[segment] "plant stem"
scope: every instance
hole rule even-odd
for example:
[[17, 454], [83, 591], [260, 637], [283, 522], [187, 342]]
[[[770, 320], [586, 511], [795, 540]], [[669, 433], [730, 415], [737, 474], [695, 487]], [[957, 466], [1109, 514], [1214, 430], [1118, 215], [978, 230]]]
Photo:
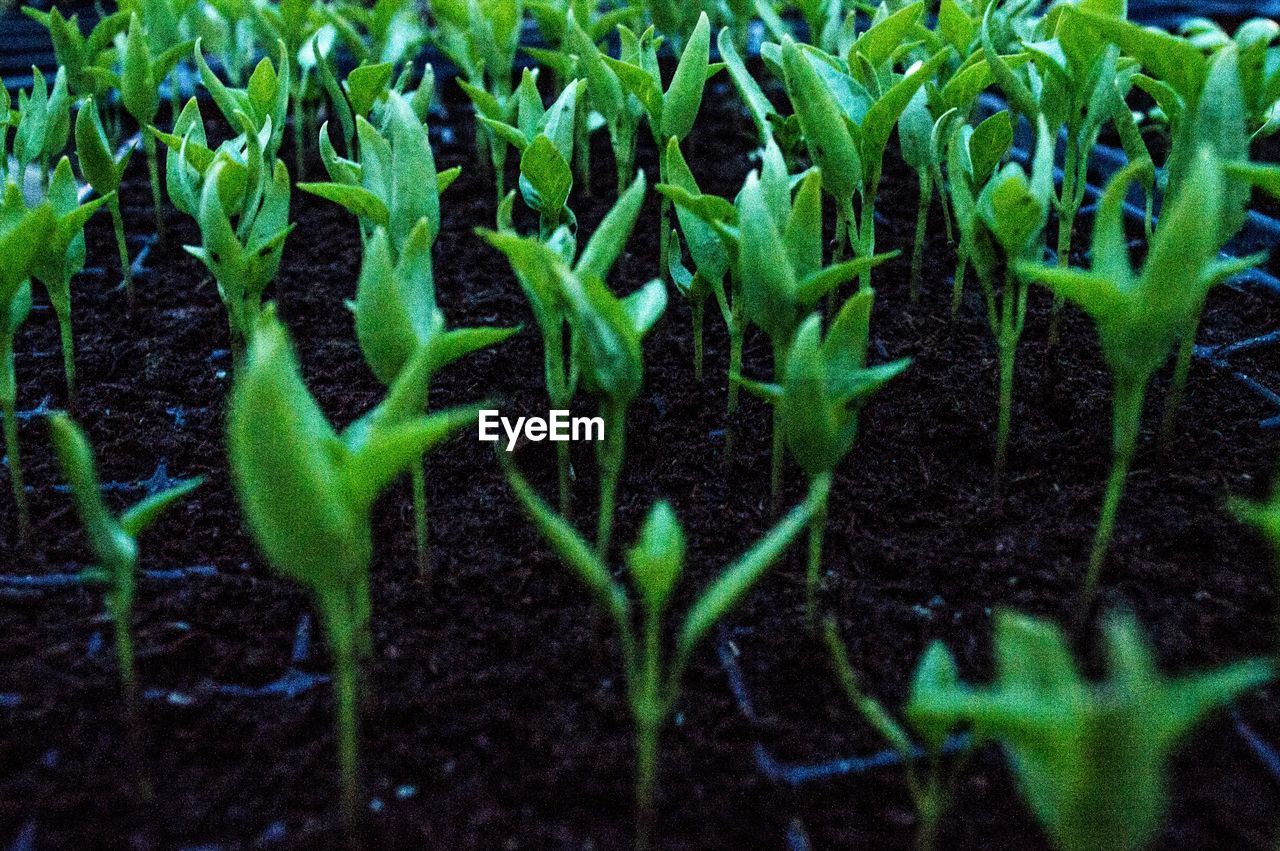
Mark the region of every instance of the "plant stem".
[[1203, 301], [1195, 313], [1195, 318], [1181, 340], [1168, 394], [1163, 409], [1159, 437], [1159, 445], [1166, 448], [1173, 435], [1178, 413], [1184, 398], [1203, 306]]
[[[782, 481], [783, 461], [785, 452], [784, 435], [784, 427], [780, 405], [773, 406], [770, 488], [771, 499], [774, 510], [778, 508]], [[781, 340], [774, 340], [774, 369], [773, 374], [775, 382], [783, 382], [786, 366], [786, 344]]]
[[[859, 229], [860, 245], [858, 257], [868, 258], [874, 255], [876, 242], [875, 229], [875, 208], [878, 195], [879, 176], [871, 180], [864, 193], [861, 211], [861, 223]], [[872, 268], [866, 268], [859, 277], [859, 292], [865, 292], [870, 291], [872, 287]]]
[[76, 376], [75, 372], [73, 332], [69, 310], [65, 311], [57, 310], [55, 305], [56, 318], [59, 326], [61, 348], [68, 403], [68, 407], [74, 407], [76, 395]]
[[664, 697], [660, 694], [659, 667], [661, 650], [660, 633], [661, 612], [654, 608], [646, 606], [644, 618], [643, 655], [641, 662], [639, 689], [633, 700], [636, 729], [636, 847], [642, 851], [650, 847], [656, 814], [656, 797], [659, 735], [664, 713], [662, 703]]
[[305, 122], [303, 110], [303, 98], [299, 79], [298, 89], [291, 96], [293, 111], [293, 131], [295, 151], [295, 167], [296, 175], [295, 180], [300, 181], [305, 180], [306, 169], [305, 148]]
[[928, 220], [928, 215], [932, 199], [932, 189], [929, 177], [926, 172], [921, 172], [919, 178], [919, 197], [913, 251], [911, 265], [910, 290], [910, 299], [912, 303], [918, 302], [922, 274], [923, 252]]
[[12, 491], [17, 511], [17, 547], [24, 550], [30, 537], [30, 512], [22, 473], [16, 414], [16, 377], [14, 369], [13, 342], [12, 335], [6, 333], [0, 341], [0, 403], [3, 407], [5, 448]]
[[157, 238], [163, 243], [166, 231], [163, 207], [163, 198], [160, 183], [156, 145], [155, 138], [149, 133], [143, 133], [144, 146], [151, 186]]
[[957, 252], [956, 270], [954, 274], [950, 310], [950, 316], [953, 321], [958, 314], [962, 298], [968, 262], [967, 254], [962, 249]]
[[607, 398], [601, 407], [605, 422], [605, 439], [598, 444], [597, 452], [600, 480], [600, 497], [596, 540], [598, 557], [607, 564], [608, 560], [616, 501], [616, 492], [623, 462], [625, 446], [625, 405]]
[[334, 642], [334, 666], [337, 730], [339, 742], [339, 757], [342, 782], [342, 809], [344, 825], [350, 842], [354, 847], [358, 842], [360, 811], [358, 733], [358, 665], [354, 648], [350, 636], [345, 636]]
[[1083, 600], [1086, 609], [1095, 597], [1098, 582], [1113, 535], [1117, 512], [1135, 449], [1140, 425], [1146, 382], [1146, 377], [1116, 376], [1113, 406], [1113, 463], [1105, 494], [1098, 528], [1094, 540], [1083, 592]]
[[730, 310], [729, 335], [730, 352], [729, 357], [729, 371], [730, 379], [727, 390], [727, 413], [724, 457], [726, 462], [731, 461], [735, 450], [737, 429], [736, 422], [739, 394], [738, 384], [732, 377], [741, 373], [745, 332], [742, 314], [741, 299], [735, 288], [735, 292]]
[[411, 475], [413, 495], [414, 521], [418, 576], [429, 586], [433, 578], [430, 562], [428, 543], [428, 524], [425, 489], [425, 472], [421, 459], [411, 466]]
[[996, 498], [997, 503], [1002, 502], [1006, 478], [1008, 454], [1008, 446], [1011, 429], [1012, 401], [1014, 378], [1015, 348], [1007, 346], [1002, 339], [998, 347], [999, 373], [999, 398], [998, 421], [994, 470]]
[[[1081, 165], [1079, 151], [1069, 133], [1064, 156], [1064, 173], [1059, 208], [1057, 246], [1057, 263], [1060, 268], [1069, 268], [1074, 226], [1078, 209], [1077, 194], [1077, 184], [1081, 177], [1080, 172]], [[1056, 346], [1060, 333], [1060, 319], [1064, 301], [1063, 296], [1054, 294], [1047, 344], [1050, 349]]]
[[567, 441], [557, 442], [557, 456], [559, 503], [560, 514], [567, 520], [571, 515], [570, 467], [569, 446]]
[[118, 194], [111, 196], [107, 206], [111, 218], [119, 255], [122, 277], [128, 303], [131, 310], [134, 303], [134, 290], [132, 276], [132, 264], [129, 257], [122, 214]]
[[809, 546], [806, 581], [806, 618], [809, 630], [816, 635], [819, 627], [818, 612], [818, 595], [821, 583], [821, 568], [823, 541], [827, 518], [827, 500], [825, 495], [820, 505], [814, 510], [809, 522]]

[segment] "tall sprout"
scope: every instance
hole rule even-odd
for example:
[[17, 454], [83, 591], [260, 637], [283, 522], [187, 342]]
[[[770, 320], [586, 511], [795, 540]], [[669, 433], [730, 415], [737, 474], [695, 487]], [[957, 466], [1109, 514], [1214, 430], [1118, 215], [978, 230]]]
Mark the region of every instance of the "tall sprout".
[[1091, 271], [1021, 262], [1018, 272], [1030, 280], [1039, 281], [1090, 314], [1097, 326], [1102, 351], [1113, 380], [1113, 459], [1082, 594], [1086, 603], [1093, 599], [1113, 534], [1118, 508], [1138, 440], [1144, 398], [1152, 375], [1166, 362], [1173, 347], [1202, 304], [1206, 291], [1216, 282], [1257, 262], [1258, 257], [1219, 262], [1215, 231], [1205, 224], [1216, 222], [1223, 209], [1223, 168], [1210, 149], [1201, 149], [1189, 174], [1189, 183], [1162, 215], [1142, 269], [1136, 271], [1131, 264], [1122, 211], [1125, 195], [1147, 164], [1134, 164], [1119, 172], [1105, 190], [1096, 218], [1091, 249], [1093, 264]]
[[423, 416], [430, 351], [421, 349], [392, 384], [384, 401], [339, 433], [334, 431], [303, 382], [296, 357], [285, 330], [270, 307], [262, 312], [242, 369], [237, 374], [229, 406], [227, 440], [233, 481], [250, 530], [272, 568], [311, 591], [332, 652], [337, 706], [336, 719], [343, 787], [342, 811], [348, 829], [354, 837], [360, 811], [358, 740], [359, 667], [362, 658], [371, 652], [369, 625], [371, 612], [369, 567], [373, 545], [370, 513], [374, 502], [387, 486], [428, 451], [474, 421], [476, 409], [455, 409], [430, 416]]
[[119, 196], [120, 186], [136, 145], [129, 145], [117, 155], [111, 148], [94, 99], [90, 98], [80, 106], [75, 122], [76, 154], [84, 179], [98, 195], [106, 199], [115, 237], [123, 282], [130, 306], [134, 299], [132, 271]]
[[811, 486], [806, 501], [789, 513], [744, 554], [725, 568], [690, 606], [674, 639], [674, 652], [665, 655], [664, 625], [674, 587], [684, 568], [685, 542], [683, 530], [670, 504], [659, 502], [651, 508], [634, 547], [625, 552], [628, 573], [640, 596], [639, 628], [627, 589], [610, 568], [610, 560], [589, 546], [571, 526], [548, 507], [515, 469], [504, 453], [500, 455], [513, 489], [535, 526], [573, 573], [589, 589], [618, 631], [628, 701], [636, 733], [636, 769], [637, 849], [650, 847], [656, 814], [660, 733], [677, 705], [684, 677], [695, 650], [710, 630], [749, 592], [771, 565], [777, 561], [823, 503], [830, 485], [829, 477], [819, 476]]

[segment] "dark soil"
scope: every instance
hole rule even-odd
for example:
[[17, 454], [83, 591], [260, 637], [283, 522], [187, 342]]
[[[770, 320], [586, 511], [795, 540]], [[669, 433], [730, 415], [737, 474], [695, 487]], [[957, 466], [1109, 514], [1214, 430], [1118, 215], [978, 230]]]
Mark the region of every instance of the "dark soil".
[[[207, 475], [208, 483], [145, 538], [145, 567], [216, 565], [217, 576], [141, 584], [135, 623], [143, 689], [144, 759], [131, 758], [99, 591], [76, 589], [0, 596], [0, 842], [33, 829], [38, 847], [320, 847], [340, 844], [330, 688], [323, 684], [291, 698], [228, 697], [210, 684], [264, 685], [284, 675], [307, 596], [266, 569], [242, 529], [224, 458], [225, 320], [210, 278], [179, 246], [198, 241], [192, 221], [170, 214], [168, 240], [153, 250], [133, 314], [126, 311], [105, 216], [89, 225], [89, 258], [106, 271], [75, 283], [81, 420], [98, 450], [104, 480], [145, 480], [162, 461], [173, 476]], [[586, 592], [559, 566], [515, 506], [489, 447], [466, 434], [428, 459], [435, 585], [415, 582], [408, 487], [396, 486], [377, 508], [373, 655], [367, 666], [363, 734], [370, 845], [401, 848], [625, 848], [632, 838], [630, 729], [612, 637], [602, 642]], [[947, 321], [952, 255], [934, 222], [920, 304], [908, 302], [905, 257], [877, 271], [874, 358], [915, 357], [913, 368], [876, 398], [832, 494], [824, 603], [836, 616], [867, 690], [899, 706], [918, 655], [935, 638], [951, 646], [967, 679], [988, 678], [991, 610], [1002, 606], [1071, 621], [1110, 455], [1109, 384], [1088, 319], [1068, 309], [1062, 348], [1046, 353], [1048, 297], [1036, 291], [1020, 357], [1008, 502], [993, 505], [991, 461], [995, 416], [995, 350], [973, 285], [956, 322]], [[755, 769], [756, 742], [794, 763], [869, 753], [885, 746], [838, 694], [824, 653], [805, 638], [801, 548], [795, 548], [730, 619], [734, 646], [760, 720], [741, 714], [712, 645], [699, 652], [662, 750], [661, 848], [777, 848], [802, 830], [817, 848], [896, 847], [911, 843], [916, 823], [899, 769], [782, 789]], [[1228, 374], [1197, 361], [1174, 442], [1162, 453], [1145, 433], [1104, 580], [1105, 604], [1133, 606], [1171, 673], [1269, 652], [1275, 640], [1272, 566], [1266, 549], [1223, 510], [1229, 494], [1262, 495], [1271, 477], [1278, 438], [1257, 425], [1276, 411]], [[767, 489], [769, 411], [747, 398], [736, 463], [722, 467], [726, 349], [722, 327], [708, 315], [706, 382], [692, 381], [689, 307], [676, 298], [646, 345], [646, 390], [632, 409], [617, 540], [627, 543], [654, 498], [671, 498], [689, 532], [689, 562], [676, 609], [773, 521]], [[508, 413], [545, 411], [539, 340], [507, 263], [471, 233], [494, 219], [493, 189], [474, 161], [469, 117], [450, 93], [447, 116], [434, 118], [440, 167], [462, 163], [464, 174], [446, 196], [436, 263], [438, 295], [452, 325], [526, 322], [524, 334], [452, 367], [431, 390], [436, 407], [497, 396]], [[343, 299], [353, 295], [360, 251], [354, 220], [326, 202], [295, 193], [293, 232], [274, 298], [294, 336], [309, 385], [335, 423], [343, 426], [379, 400], [382, 390], [361, 360]], [[1280, 794], [1221, 712], [1190, 736], [1174, 767], [1169, 824], [1159, 843], [1164, 848], [1274, 848]], [[1046, 844], [995, 750], [982, 750], [963, 771], [941, 846], [1025, 849]], [[5, 550], [4, 572], [37, 574], [78, 569], [89, 552], [38, 417], [21, 427], [35, 521], [33, 551]], [[749, 169], [753, 135], [723, 79], [714, 85], [686, 154], [706, 189], [732, 195]], [[54, 317], [40, 308], [19, 337], [20, 408], [64, 404]], [[1209, 301], [1201, 341], [1222, 343], [1273, 330], [1280, 322], [1275, 295], [1221, 288]], [[915, 177], [891, 157], [882, 195], [881, 245], [907, 248], [914, 225]], [[652, 199], [611, 283], [629, 293], [655, 272], [657, 211]], [[597, 138], [594, 197], [574, 196], [585, 239], [612, 199], [612, 155]], [[577, 522], [590, 529], [595, 484], [591, 447], [575, 446]], [[1264, 691], [1242, 701], [1241, 713], [1266, 739], [1280, 742], [1280, 709]], [[1261, 348], [1232, 359], [1237, 370], [1280, 387], [1280, 356]], [[554, 452], [534, 443], [517, 450], [518, 465], [550, 494]], [[124, 190], [130, 232], [147, 233], [151, 221], [142, 171]], [[767, 341], [749, 337], [746, 372], [768, 376]], [[132, 783], [138, 769], [153, 778], [154, 801], [139, 804]], [[1147, 421], [1157, 423], [1166, 377], [1152, 390]], [[0, 529], [13, 528], [12, 503], [0, 498]], [[320, 640], [303, 668], [325, 671]], [[800, 497], [799, 472], [789, 470], [788, 503]], [[644, 148], [640, 164], [656, 176], [653, 151]]]

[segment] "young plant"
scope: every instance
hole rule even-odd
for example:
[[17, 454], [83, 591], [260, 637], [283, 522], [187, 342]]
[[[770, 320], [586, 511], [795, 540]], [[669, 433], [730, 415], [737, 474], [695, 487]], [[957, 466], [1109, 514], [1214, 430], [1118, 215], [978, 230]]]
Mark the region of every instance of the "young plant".
[[[398, 257], [394, 259], [387, 230], [378, 226], [365, 249], [355, 300], [347, 304], [355, 316], [356, 332], [361, 351], [374, 374], [383, 384], [391, 387], [421, 349], [430, 352], [428, 367], [421, 379], [429, 384], [438, 370], [475, 351], [494, 346], [518, 332], [520, 328], [469, 328], [446, 330], [444, 317], [436, 303], [431, 251], [434, 234], [430, 222], [424, 217], [415, 225]], [[421, 462], [411, 466], [419, 578], [431, 581], [424, 471]]]
[[[505, 254], [528, 300], [543, 340], [545, 382], [552, 409], [568, 410], [575, 393], [580, 372], [580, 360], [565, 348], [566, 327], [571, 325], [569, 308], [562, 281], [575, 278], [605, 281], [634, 228], [645, 194], [645, 179], [642, 171], [601, 222], [579, 257], [574, 261], [573, 250], [576, 243], [563, 226], [545, 242], [506, 231], [479, 231], [480, 235]], [[569, 455], [567, 442], [556, 442], [560, 514], [568, 518], [571, 504]], [[602, 495], [605, 477], [602, 467]]]
[[1143, 268], [1135, 272], [1130, 261], [1121, 208], [1127, 192], [1147, 163], [1129, 165], [1112, 179], [1103, 195], [1095, 221], [1091, 251], [1093, 262], [1091, 271], [1057, 268], [1025, 262], [1018, 264], [1019, 275], [1044, 284], [1085, 311], [1096, 322], [1103, 354], [1113, 378], [1113, 460], [1084, 586], [1084, 602], [1092, 601], [1114, 530], [1117, 511], [1137, 442], [1144, 400], [1151, 376], [1162, 366], [1213, 284], [1258, 262], [1257, 257], [1231, 261], [1218, 261], [1216, 233], [1205, 224], [1217, 221], [1223, 207], [1223, 166], [1208, 149], [1202, 149], [1183, 191], [1163, 212]]
[[111, 218], [117, 246], [122, 278], [128, 301], [132, 305], [134, 298], [131, 262], [129, 256], [119, 196], [120, 185], [136, 145], [128, 145], [117, 156], [113, 152], [93, 98], [89, 98], [80, 106], [75, 123], [76, 154], [84, 178], [98, 195], [105, 199]]
[[[956, 777], [970, 751], [965, 748], [950, 772], [943, 773], [942, 761], [948, 740], [947, 729], [925, 723], [919, 731], [923, 740], [926, 770], [923, 774], [919, 768], [920, 754], [909, 729], [889, 712], [881, 701], [864, 691], [834, 619], [829, 616], [824, 620], [823, 637], [840, 686], [850, 703], [897, 754], [905, 771], [907, 786], [920, 823], [915, 844], [918, 851], [933, 851], [937, 846], [938, 827], [949, 805]], [[957, 679], [954, 660], [940, 643], [934, 643], [921, 660], [913, 680], [911, 704], [939, 683], [954, 683]]]
[[[995, 485], [997, 502], [1002, 501], [1012, 421], [1012, 404], [1016, 353], [1025, 325], [1028, 284], [1019, 271], [1018, 261], [1037, 261], [1042, 253], [1043, 233], [1052, 201], [1053, 181], [1053, 139], [1040, 119], [1037, 134], [1037, 144], [1030, 175], [1017, 163], [1008, 163], [997, 171], [989, 159], [1011, 135], [1011, 129], [983, 136], [983, 143], [998, 138], [993, 149], [973, 146], [980, 133], [963, 128], [951, 140], [948, 154], [952, 201], [960, 231], [964, 256], [974, 267], [983, 290], [988, 323], [997, 344], [999, 367], [998, 419], [995, 456]], [[988, 172], [989, 167], [992, 175], [982, 187], [970, 182], [969, 176]], [[1000, 120], [1002, 129], [1009, 121], [1007, 112], [1002, 120], [994, 117], [987, 122]], [[1003, 268], [1003, 282], [997, 281]], [[986, 156], [987, 162], [975, 161]]]
[[[633, 181], [635, 174], [636, 141], [643, 108], [638, 98], [627, 89], [607, 59], [607, 54], [598, 47], [598, 42], [607, 35], [608, 29], [601, 26], [609, 16], [593, 22], [581, 23], [571, 8], [567, 14], [565, 42], [567, 47], [577, 58], [576, 73], [587, 80], [587, 93], [590, 105], [603, 119], [608, 131], [615, 162], [616, 190], [619, 197]], [[640, 65], [640, 43], [629, 28], [620, 27], [620, 60], [631, 65]]]
[[87, 35], [80, 29], [78, 14], [67, 18], [54, 6], [47, 13], [29, 5], [23, 5], [21, 11], [48, 29], [58, 66], [66, 71], [68, 91], [72, 99], [77, 101], [87, 98], [101, 98], [110, 92], [110, 67], [113, 56], [113, 39], [128, 28], [130, 17], [123, 11], [101, 17]]
[[437, 173], [427, 128], [414, 111], [409, 99], [390, 90], [381, 111], [379, 127], [359, 115], [355, 120], [359, 152], [358, 162], [339, 157], [330, 142], [327, 122], [320, 130], [321, 156], [332, 181], [321, 183], [299, 183], [297, 188], [338, 204], [358, 217], [362, 242], [367, 242], [378, 227], [387, 229], [393, 254], [398, 255], [419, 221], [425, 217], [431, 225], [431, 242], [435, 240], [440, 228], [440, 194], [457, 176], [459, 168]]
[[144, 498], [117, 516], [113, 516], [104, 503], [92, 448], [79, 426], [64, 413], [53, 413], [49, 418], [52, 441], [65, 477], [70, 484], [82, 522], [98, 564], [81, 572], [82, 582], [106, 585], [107, 608], [112, 618], [116, 656], [121, 682], [129, 712], [137, 713], [137, 695], [134, 651], [131, 631], [137, 567], [140, 552], [138, 538], [168, 510], [195, 490], [204, 481], [200, 477], [184, 480], [169, 488]]
[[[822, 170], [813, 168], [802, 179], [792, 201], [790, 177], [776, 147], [766, 148], [766, 162], [759, 173], [750, 173], [736, 201], [744, 316], [766, 333], [772, 343], [774, 380], [780, 380], [787, 374], [787, 354], [801, 322], [827, 294], [895, 254], [890, 253], [825, 265], [823, 259]], [[782, 408], [774, 407], [770, 486], [772, 497], [776, 503], [781, 489], [785, 429]]]
[[[823, 338], [821, 317], [812, 313], [800, 326], [786, 353], [784, 373], [778, 383], [741, 382], [752, 392], [774, 405], [781, 434], [789, 451], [811, 482], [823, 477], [830, 478], [841, 461], [851, 451], [858, 433], [860, 411], [872, 395], [909, 366], [910, 358], [874, 367], [866, 367], [870, 315], [875, 293], [866, 290], [847, 299]], [[810, 631], [818, 631], [818, 596], [821, 579], [822, 548], [827, 516], [825, 499], [818, 504], [811, 519], [806, 585], [806, 617]]]
[[[864, 31], [850, 49], [849, 62], [788, 38], [779, 50], [775, 44], [764, 55], [780, 68], [812, 162], [822, 170], [824, 190], [835, 200], [837, 213], [836, 238], [836, 260], [842, 259], [848, 245], [857, 257], [871, 257], [875, 252], [875, 211], [887, 145], [895, 125], [919, 89], [934, 78], [953, 52], [946, 46], [922, 63], [914, 63], [904, 76], [893, 71], [901, 44], [894, 34], [913, 31], [924, 5], [918, 1]], [[860, 288], [871, 287], [870, 266], [860, 276]], [[854, 197], [860, 198], [860, 207], [855, 216]]]
[[702, 639], [751, 589], [771, 565], [777, 561], [823, 503], [830, 486], [829, 477], [821, 476], [812, 483], [807, 498], [712, 582], [687, 611], [674, 642], [674, 652], [664, 659], [663, 625], [668, 612], [671, 595], [684, 566], [685, 546], [684, 533], [670, 504], [660, 501], [650, 511], [635, 546], [626, 552], [627, 568], [641, 599], [641, 625], [637, 628], [629, 595], [623, 582], [616, 579], [607, 559], [591, 549], [572, 526], [550, 509], [515, 469], [504, 453], [500, 453], [510, 484], [538, 530], [613, 621], [618, 632], [628, 701], [635, 727], [637, 763], [636, 772], [637, 848], [649, 848], [655, 818], [660, 733], [679, 699], [683, 679], [694, 651]]
[[[632, 56], [635, 61], [602, 57], [626, 90], [637, 99], [643, 110], [659, 156], [660, 171], [659, 184], [669, 183], [663, 153], [672, 137], [679, 143], [691, 132], [701, 104], [706, 81], [723, 66], [709, 63], [710, 23], [705, 11], [700, 16], [685, 46], [668, 87], [664, 92], [656, 53], [660, 42], [652, 26], [638, 38], [624, 26], [619, 26], [624, 57]], [[671, 202], [665, 195], [660, 202], [659, 235], [660, 239], [659, 274], [665, 279], [668, 273]]]
[[98, 198], [84, 204], [79, 203], [77, 185], [69, 157], [63, 156], [55, 170], [48, 189], [47, 200], [54, 216], [54, 223], [45, 240], [38, 246], [32, 262], [32, 275], [44, 285], [58, 322], [68, 400], [74, 403], [76, 392], [74, 349], [71, 316], [71, 278], [85, 267], [86, 249], [83, 229], [89, 218], [101, 207], [114, 199], [114, 195]]
[[291, 90], [290, 78], [292, 65], [284, 43], [279, 44], [279, 71], [266, 56], [256, 66], [245, 88], [235, 88], [224, 84], [210, 68], [204, 55], [201, 41], [194, 42], [194, 56], [202, 83], [216, 106], [231, 127], [260, 137], [263, 158], [268, 162], [275, 162], [282, 144]]
[[1105, 848], [1132, 851], [1148, 846], [1159, 828], [1166, 801], [1166, 770], [1174, 746], [1205, 714], [1274, 677], [1273, 662], [1259, 660], [1240, 662], [1200, 674], [1169, 680], [1156, 669], [1154, 654], [1131, 613], [1112, 613], [1105, 621], [1103, 634], [1109, 677], [1095, 685], [1083, 680], [1061, 628], [1045, 621], [1001, 610], [994, 618], [995, 681], [988, 686], [972, 686], [959, 681], [954, 660], [942, 644], [933, 644], [922, 659], [906, 714], [912, 725], [939, 740], [949, 731], [967, 725], [979, 739], [1000, 742], [1023, 796], [1057, 848], [1074, 851]]
[[249, 528], [272, 568], [310, 590], [320, 615], [333, 657], [340, 762], [343, 785], [343, 815], [353, 836], [359, 819], [358, 702], [359, 659], [370, 652], [369, 618], [371, 613], [369, 567], [372, 554], [371, 507], [381, 492], [410, 466], [421, 463], [422, 455], [474, 421], [476, 409], [454, 409], [428, 417], [422, 415], [431, 353], [425, 348], [416, 353], [394, 382], [383, 402], [339, 433], [334, 431], [305, 385], [287, 333], [269, 306], [260, 316], [242, 370], [237, 374], [228, 413], [228, 447], [232, 476]]
[[[153, 56], [148, 36], [137, 14], [132, 13], [124, 47], [122, 74], [118, 82], [122, 104], [142, 129], [154, 125], [160, 106], [159, 88], [161, 81], [171, 73], [183, 56], [192, 49], [193, 41], [176, 44], [157, 56]], [[166, 231], [155, 136], [144, 131], [142, 138], [150, 179], [157, 235], [162, 239]]]
[[[305, 151], [306, 123], [304, 103], [309, 90], [307, 72], [299, 60], [304, 48], [312, 39], [316, 32], [325, 22], [321, 14], [321, 5], [312, 0], [282, 0], [278, 3], [251, 3], [249, 9], [258, 27], [267, 37], [268, 43], [279, 45], [281, 58], [278, 79], [278, 90], [292, 107], [295, 154], [295, 169], [300, 179], [305, 176]], [[272, 120], [278, 134], [282, 134], [285, 126], [284, 116], [280, 115]], [[201, 75], [207, 87], [209, 84], [205, 70], [202, 66]], [[252, 76], [249, 88], [255, 88]], [[270, 159], [274, 159], [276, 151], [272, 150]]]
[[28, 316], [32, 302], [29, 278], [38, 248], [54, 228], [55, 217], [47, 201], [32, 209], [26, 207], [22, 191], [16, 182], [8, 180], [0, 201], [0, 412], [3, 416], [6, 462], [17, 514], [16, 540], [19, 547], [25, 547], [29, 536], [30, 514], [22, 473], [16, 411], [17, 387], [14, 357], [14, 339], [18, 329]]
[[183, 247], [210, 269], [227, 313], [233, 365], [238, 369], [265, 290], [274, 279], [280, 265], [284, 243], [293, 226], [288, 223], [291, 185], [288, 169], [281, 160], [265, 160], [264, 147], [269, 141], [271, 122], [268, 118], [259, 130], [251, 117], [241, 111], [236, 112], [241, 134], [211, 151], [206, 145], [205, 131], [197, 102], [193, 97], [182, 111], [171, 135], [150, 127], [151, 134], [171, 148], [166, 168], [171, 199], [177, 208], [194, 216], [201, 232], [202, 245]]
[[490, 132], [495, 147], [510, 145], [520, 154], [519, 185], [521, 195], [527, 205], [539, 214], [539, 236], [545, 241], [562, 225], [567, 226], [571, 235], [576, 233], [577, 220], [566, 204], [573, 185], [572, 165], [581, 81], [572, 80], [549, 108], [544, 108], [536, 84], [536, 74], [526, 68], [514, 97], [516, 104], [516, 125], [481, 115], [480, 120]]
[[70, 130], [70, 99], [68, 94], [65, 68], [59, 68], [50, 92], [43, 73], [32, 66], [33, 84], [30, 92], [19, 90], [13, 150], [18, 167], [18, 178], [21, 183], [29, 166], [35, 163], [40, 167], [41, 187], [47, 186], [50, 165], [66, 148]]

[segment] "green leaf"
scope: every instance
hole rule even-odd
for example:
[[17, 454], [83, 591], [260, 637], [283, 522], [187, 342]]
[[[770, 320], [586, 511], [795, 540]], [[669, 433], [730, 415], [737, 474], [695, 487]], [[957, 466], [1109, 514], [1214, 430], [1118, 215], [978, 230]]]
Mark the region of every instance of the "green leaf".
[[619, 198], [592, 235], [574, 267], [575, 274], [585, 277], [593, 277], [606, 280], [613, 265], [621, 254], [634, 228], [645, 196], [646, 182], [644, 172], [640, 171], [631, 185]]
[[389, 226], [390, 216], [388, 208], [381, 198], [363, 187], [331, 183], [298, 182], [297, 189], [338, 204], [364, 221], [376, 226], [385, 227]]
[[844, 116], [827, 87], [799, 46], [789, 40], [782, 48], [787, 90], [795, 109], [811, 159], [822, 170], [824, 187], [838, 201], [852, 197], [860, 187], [863, 174], [861, 161]]
[[703, 11], [686, 45], [664, 97], [661, 116], [661, 132], [663, 140], [673, 137], [683, 139], [691, 131], [699, 109], [708, 72], [708, 65], [710, 41], [710, 21]]
[[569, 164], [548, 137], [540, 133], [523, 152], [520, 163], [521, 176], [526, 180], [530, 192], [525, 195], [530, 207], [544, 215], [557, 218], [567, 202], [573, 181], [573, 175]]
[[172, 487], [147, 497], [127, 509], [120, 517], [120, 525], [127, 535], [136, 538], [152, 525], [170, 508], [185, 498], [204, 482], [203, 476], [185, 480]]
[[683, 530], [670, 504], [659, 500], [650, 510], [635, 546], [626, 552], [627, 564], [634, 582], [641, 592], [649, 611], [660, 613], [664, 610], [674, 587], [683, 569], [685, 546]]

